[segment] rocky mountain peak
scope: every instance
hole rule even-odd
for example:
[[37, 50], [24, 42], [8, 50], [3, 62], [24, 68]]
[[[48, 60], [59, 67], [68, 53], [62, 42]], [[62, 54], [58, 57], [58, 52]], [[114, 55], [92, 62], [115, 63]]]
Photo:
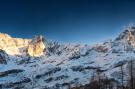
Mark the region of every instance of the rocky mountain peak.
[[36, 36], [35, 38], [31, 39], [15, 38], [14, 38], [9, 35], [4, 33], [0, 33], [0, 49], [5, 51], [7, 54], [12, 55], [27, 55], [39, 57], [39, 56], [43, 55], [43, 52], [45, 48], [45, 45], [43, 39], [44, 39], [43, 36]]
[[128, 42], [128, 43], [134, 47], [135, 47], [135, 26], [128, 26], [116, 39], [116, 41]]
[[28, 52], [30, 56], [36, 56], [34, 57], [42, 56], [45, 50], [44, 37], [42, 36], [37, 36], [33, 39], [32, 40], [28, 46]]
[[0, 38], [3, 39], [7, 38], [11, 38], [8, 34], [4, 33], [0, 33]]

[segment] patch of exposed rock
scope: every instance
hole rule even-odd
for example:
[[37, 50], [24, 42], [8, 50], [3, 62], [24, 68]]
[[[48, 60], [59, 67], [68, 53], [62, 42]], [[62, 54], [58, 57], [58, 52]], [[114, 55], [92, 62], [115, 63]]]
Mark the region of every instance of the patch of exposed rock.
[[45, 49], [44, 39], [43, 36], [38, 36], [34, 37], [36, 38], [30, 39], [14, 38], [10, 36], [7, 34], [0, 33], [0, 49], [5, 51], [7, 54], [12, 55], [29, 55], [33, 57], [37, 57], [42, 56]]

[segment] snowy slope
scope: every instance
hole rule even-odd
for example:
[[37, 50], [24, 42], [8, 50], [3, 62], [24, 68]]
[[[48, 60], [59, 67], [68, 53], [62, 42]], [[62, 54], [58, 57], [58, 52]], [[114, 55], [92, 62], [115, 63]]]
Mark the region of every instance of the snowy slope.
[[61, 44], [52, 41], [48, 43], [47, 47], [46, 52], [47, 53], [42, 56], [38, 57], [24, 56], [20, 56], [10, 55], [3, 51], [0, 51], [0, 57], [6, 62], [1, 62], [1, 59], [0, 62], [0, 88], [5, 89], [68, 89], [68, 87], [78, 86], [88, 84], [93, 76], [94, 75], [96, 75], [96, 71], [99, 70], [103, 72], [101, 73], [105, 75], [109, 78], [112, 78], [118, 81], [120, 76], [116, 74], [121, 71], [120, 70], [120, 65], [123, 64], [124, 69], [125, 73], [124, 77], [126, 81], [128, 74], [128, 69], [127, 71], [129, 61], [133, 59], [135, 59], [134, 39], [135, 35], [135, 28], [133, 27], [127, 27], [125, 31], [120, 34], [115, 40], [106, 41], [102, 43], [91, 46], [87, 45], [77, 44]]

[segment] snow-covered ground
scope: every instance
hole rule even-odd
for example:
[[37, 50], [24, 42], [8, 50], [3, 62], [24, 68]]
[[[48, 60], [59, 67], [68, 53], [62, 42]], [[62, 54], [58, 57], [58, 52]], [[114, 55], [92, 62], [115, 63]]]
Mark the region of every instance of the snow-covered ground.
[[[120, 65], [123, 64], [124, 71], [126, 72], [124, 76], [125, 80], [128, 78], [128, 69], [127, 71], [129, 61], [135, 59], [135, 50], [133, 46], [129, 43], [129, 40], [127, 40], [128, 36], [128, 30], [126, 30], [118, 36], [119, 37], [112, 41], [106, 41], [102, 43], [91, 46], [87, 45], [77, 44], [60, 44], [55, 42], [51, 42], [51, 44], [48, 44], [47, 53], [43, 56], [36, 58], [28, 56], [17, 56], [9, 55], [5, 53], [4, 55], [7, 56], [6, 59], [6, 63], [0, 64], [0, 88], [5, 89], [17, 89], [15, 88], [22, 89], [68, 89], [69, 85], [70, 87], [88, 84], [93, 76], [94, 74], [96, 77], [96, 71], [100, 69], [100, 70], [104, 72], [101, 73], [105, 75], [109, 78], [113, 78], [118, 81], [119, 81], [119, 77], [116, 72], [120, 72]], [[135, 33], [135, 29], [133, 30], [134, 29], [130, 30]], [[132, 41], [132, 45], [134, 41], [134, 39], [133, 38]], [[3, 51], [1, 54], [3, 55]]]

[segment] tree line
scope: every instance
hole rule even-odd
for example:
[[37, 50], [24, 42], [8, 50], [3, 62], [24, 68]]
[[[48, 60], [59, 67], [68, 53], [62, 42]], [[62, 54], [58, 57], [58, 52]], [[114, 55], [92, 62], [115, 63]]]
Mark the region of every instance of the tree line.
[[93, 75], [93, 76], [90, 81], [90, 83], [85, 85], [86, 86], [76, 86], [71, 88], [70, 86], [69, 89], [135, 89], [135, 69], [133, 68], [135, 68], [134, 64], [135, 66], [135, 62], [134, 60], [130, 60], [128, 63], [128, 69], [127, 67], [128, 74], [128, 78], [126, 81], [124, 78], [125, 74], [124, 76], [124, 63], [122, 63], [118, 66], [120, 70], [119, 74], [120, 76], [120, 77], [119, 81], [115, 79], [106, 78], [108, 77], [104, 74], [103, 76], [103, 71], [102, 71], [99, 69], [96, 70], [96, 75]]

